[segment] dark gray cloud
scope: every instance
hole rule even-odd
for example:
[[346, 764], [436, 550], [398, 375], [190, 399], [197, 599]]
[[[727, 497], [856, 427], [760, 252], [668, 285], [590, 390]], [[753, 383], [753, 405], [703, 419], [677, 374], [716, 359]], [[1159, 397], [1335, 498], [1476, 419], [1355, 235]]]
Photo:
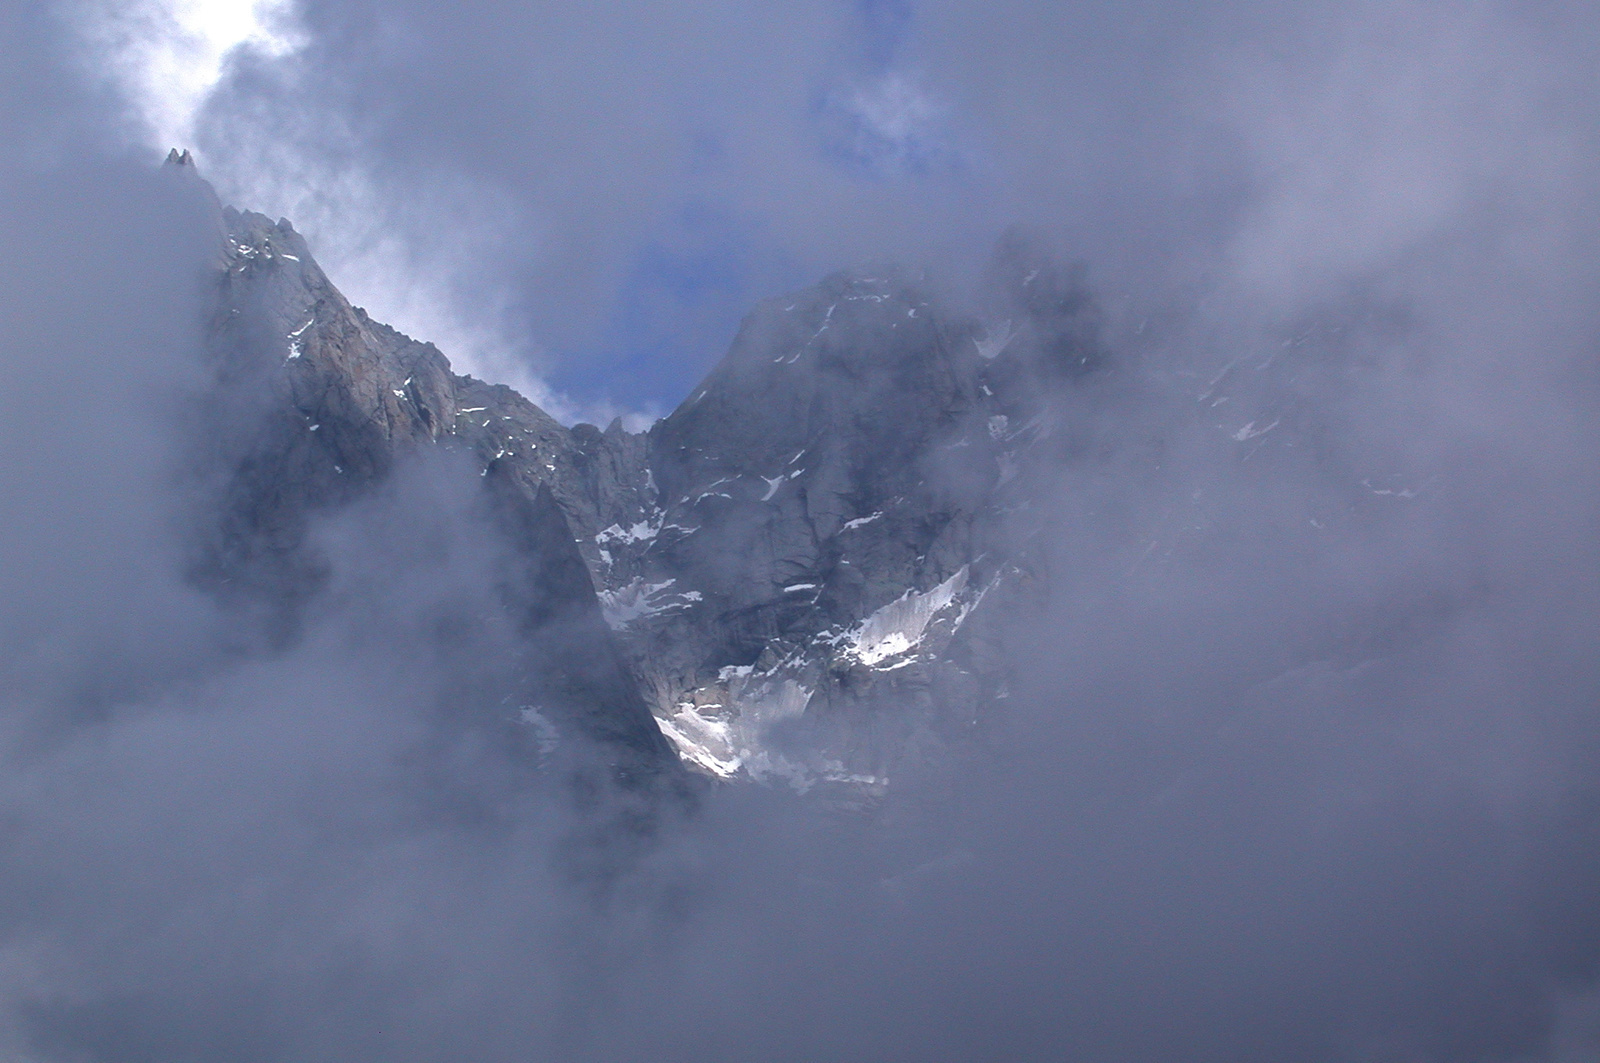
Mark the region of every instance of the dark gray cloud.
[[[210, 251], [203, 203], [125, 152], [119, 102], [74, 75], [66, 23], [7, 11], [2, 128], [17, 148], [0, 167], [4, 450], [0, 634], [5, 682], [0, 1029], [8, 1050], [36, 1059], [846, 1059], [1589, 1060], [1596, 1050], [1596, 558], [1595, 16], [1579, 4], [1043, 5], [522, 6], [322, 3], [299, 11], [305, 46], [277, 60], [240, 56], [202, 119], [200, 142], [225, 187], [298, 208], [325, 257], [403, 311], [563, 376], [577, 392], [662, 402], [712, 358], [731, 313], [776, 287], [867, 258], [902, 257], [964, 288], [1005, 223], [1028, 221], [1102, 279], [1114, 372], [1063, 400], [1063, 450], [1038, 487], [1040, 548], [1053, 575], [1041, 611], [1013, 636], [1014, 706], [970, 752], [901, 785], [873, 815], [846, 814], [773, 791], [729, 789], [629, 859], [602, 895], [572, 877], [571, 845], [598, 828], [486, 732], [451, 715], [452, 690], [495, 688], [506, 639], [485, 586], [504, 547], [482, 528], [449, 462], [406, 469], [383, 493], [319, 525], [331, 586], [294, 646], [271, 651], [183, 579], [196, 507], [192, 399], [202, 393], [199, 274]], [[681, 357], [641, 392], [607, 384], [616, 336]], [[560, 351], [590, 352], [592, 376], [555, 368]]]

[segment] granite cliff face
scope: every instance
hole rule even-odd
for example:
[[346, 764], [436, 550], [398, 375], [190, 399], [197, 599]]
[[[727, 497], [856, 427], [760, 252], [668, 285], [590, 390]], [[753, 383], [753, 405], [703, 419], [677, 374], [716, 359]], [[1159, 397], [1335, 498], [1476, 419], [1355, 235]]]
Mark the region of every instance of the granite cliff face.
[[1097, 364], [1093, 305], [1073, 283], [1019, 245], [1003, 247], [996, 266], [997, 315], [987, 327], [947, 316], [906, 276], [837, 275], [806, 291], [764, 303], [747, 319], [726, 358], [677, 410], [643, 434], [580, 424], [568, 429], [509, 388], [454, 374], [441, 352], [372, 320], [330, 284], [289, 222], [224, 209], [211, 338], [217, 384], [212, 410], [222, 514], [197, 570], [220, 594], [264, 612], [270, 630], [291, 638], [297, 610], [317, 595], [322, 577], [307, 522], [369, 493], [411, 455], [436, 449], [454, 454], [480, 478], [483, 520], [511, 549], [501, 595], [524, 637], [515, 707], [599, 743], [627, 775], [691, 768], [721, 778], [741, 776], [872, 790], [883, 786], [899, 762], [970, 732], [1008, 692], [986, 615], [1015, 593], [1027, 549], [1002, 513], [1017, 508], [1031, 444], [1049, 430], [1041, 398]]

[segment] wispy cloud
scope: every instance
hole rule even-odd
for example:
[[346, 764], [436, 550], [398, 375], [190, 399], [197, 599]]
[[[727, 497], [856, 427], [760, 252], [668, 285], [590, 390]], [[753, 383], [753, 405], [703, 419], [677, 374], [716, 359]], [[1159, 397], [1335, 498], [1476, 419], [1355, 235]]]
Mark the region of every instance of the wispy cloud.
[[835, 118], [831, 147], [845, 157], [875, 173], [886, 176], [914, 175], [955, 163], [956, 155], [945, 126], [947, 109], [916, 77], [900, 72], [891, 72], [831, 94], [823, 111]]
[[304, 45], [306, 38], [296, 16], [293, 0], [139, 0], [130, 4], [108, 0], [84, 0], [76, 14], [90, 55], [84, 60], [98, 67], [96, 73], [120, 89], [133, 115], [140, 139], [155, 150], [193, 146], [199, 112], [223, 76], [229, 60], [245, 50], [269, 57], [288, 56]]

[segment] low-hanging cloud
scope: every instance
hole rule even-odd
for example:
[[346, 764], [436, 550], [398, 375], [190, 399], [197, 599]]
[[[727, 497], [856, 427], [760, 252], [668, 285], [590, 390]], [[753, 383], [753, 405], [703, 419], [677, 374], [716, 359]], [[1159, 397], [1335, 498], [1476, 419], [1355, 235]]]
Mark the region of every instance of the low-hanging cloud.
[[[564, 404], [539, 378], [550, 374], [598, 402], [619, 370], [640, 376], [636, 405], [675, 403], [731, 337], [733, 323], [756, 298], [866, 260], [894, 259], [972, 278], [996, 233], [1013, 221], [1045, 227], [1090, 260], [1116, 299], [1235, 281], [1290, 304], [1497, 216], [1521, 214], [1523, 233], [1584, 198], [1593, 181], [1587, 19], [1562, 4], [1200, 5], [1177, 13], [1148, 4], [814, 4], [755, 14], [724, 7], [470, 7], [444, 12], [401, 4], [307, 3], [278, 14], [296, 48], [239, 47], [193, 120], [203, 163], [228, 199], [294, 218], [358, 302], [401, 327], [436, 340], [472, 370], [519, 381], [537, 399]], [[676, 376], [625, 348], [672, 351]]]
[[[743, 294], [869, 257], [899, 256], [964, 282], [1004, 223], [1025, 220], [1088, 261], [1105, 299], [1107, 366], [1060, 393], [1031, 511], [1016, 518], [1049, 578], [1006, 638], [1013, 689], [971, 746], [904, 778], [868, 813], [771, 790], [723, 788], [594, 870], [611, 828], [541, 768], [540, 731], [493, 714], [514, 635], [489, 590], [505, 550], [474, 508], [475, 470], [421, 459], [312, 531], [330, 573], [295, 642], [273, 647], [183, 577], [206, 495], [195, 483], [192, 403], [208, 386], [198, 324], [212, 233], [192, 190], [113, 150], [122, 112], [65, 77], [52, 24], [9, 16], [18, 93], [0, 117], [30, 149], [4, 164], [5, 479], [3, 810], [0, 1036], [16, 1055], [44, 1059], [849, 1059], [1584, 1060], [1595, 1052], [1596, 577], [1594, 163], [1594, 16], [1575, 5], [1149, 5], [913, 5], [896, 18], [833, 7], [432, 11], [329, 3], [294, 12], [307, 37], [293, 55], [236, 54], [197, 124], [224, 187], [369, 213], [322, 236], [334, 281], [371, 238], [396, 241], [363, 284], [411, 277], [461, 321], [481, 291], [506, 344], [583, 347], [636, 255], [690, 202], [717, 201], [760, 248], [727, 290]], [[906, 165], [912, 147], [840, 139], [836, 102], [890, 83], [915, 87], [938, 120], [939, 166]]]

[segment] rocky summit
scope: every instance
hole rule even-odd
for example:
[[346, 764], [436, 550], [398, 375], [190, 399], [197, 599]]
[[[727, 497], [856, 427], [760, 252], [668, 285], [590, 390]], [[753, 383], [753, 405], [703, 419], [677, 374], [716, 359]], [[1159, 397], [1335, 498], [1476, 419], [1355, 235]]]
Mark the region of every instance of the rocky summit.
[[368, 495], [410, 456], [436, 449], [462, 456], [477, 474], [481, 519], [509, 546], [513, 569], [501, 581], [520, 636], [519, 692], [484, 709], [590, 740], [625, 777], [684, 771], [862, 792], [881, 791], [907, 757], [925, 757], [978, 726], [1009, 693], [993, 640], [994, 616], [1025, 593], [1028, 545], [1006, 514], [1024, 506], [1030, 448], [1051, 429], [1043, 397], [1099, 365], [1094, 306], [1076, 279], [1012, 240], [997, 255], [990, 321], [944, 313], [915, 280], [894, 270], [838, 274], [809, 289], [763, 303], [746, 319], [726, 357], [674, 412], [642, 433], [581, 423], [567, 428], [512, 389], [454, 373], [442, 352], [371, 319], [332, 285], [289, 222], [221, 208], [210, 342], [217, 386], [208, 403], [219, 462], [219, 516], [196, 572], [222, 595], [260, 611], [275, 637], [292, 639], [297, 611], [318, 594], [323, 575], [307, 537], [313, 518]]

